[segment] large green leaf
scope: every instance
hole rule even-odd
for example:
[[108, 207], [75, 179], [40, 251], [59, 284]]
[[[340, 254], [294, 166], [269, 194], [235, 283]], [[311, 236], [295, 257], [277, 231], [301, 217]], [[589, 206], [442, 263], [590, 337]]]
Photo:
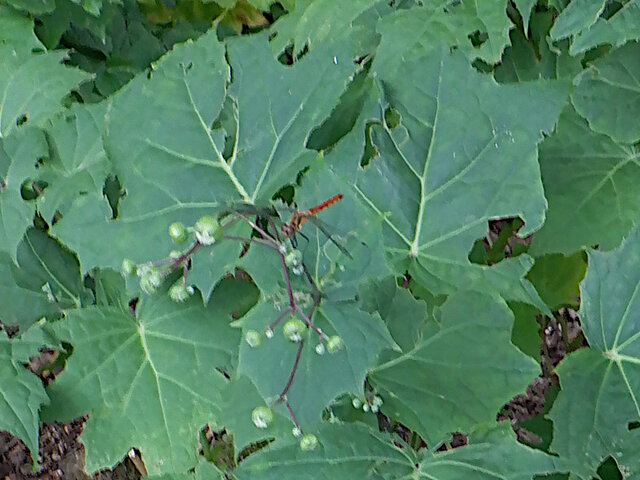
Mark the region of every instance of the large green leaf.
[[[415, 457], [410, 450], [403, 450], [393, 445], [389, 438], [361, 424], [345, 424], [336, 423], [322, 425], [319, 429], [313, 431], [317, 436], [320, 443], [319, 447], [310, 452], [301, 450], [298, 444], [277, 443], [269, 448], [254, 454], [245, 459], [233, 473], [238, 480], [284, 480], [304, 478], [309, 480], [333, 478], [340, 479], [366, 479], [401, 478], [414, 470]], [[390, 477], [382, 476], [382, 472], [390, 473]]]
[[[124, 256], [138, 262], [164, 257], [172, 247], [166, 229], [174, 220], [192, 225], [202, 214], [209, 214], [230, 202], [241, 201], [263, 205], [283, 185], [294, 180], [298, 171], [308, 165], [314, 155], [304, 147], [309, 134], [330, 112], [357, 66], [350, 62], [355, 55], [353, 41], [348, 37], [317, 47], [289, 69], [273, 59], [265, 35], [235, 39], [228, 44], [227, 51], [233, 71], [233, 83], [228, 90], [229, 68], [224, 60], [225, 51], [213, 31], [194, 42], [178, 46], [158, 63], [150, 74], [140, 75], [113, 97], [105, 139], [106, 150], [128, 195], [120, 202], [118, 219], [110, 222], [106, 204], [99, 193], [80, 198], [74, 208], [54, 228], [54, 232], [77, 251], [84, 269], [98, 265], [116, 267]], [[235, 131], [225, 131], [217, 122], [226, 94], [234, 119]], [[200, 286], [206, 293], [225, 271], [219, 267], [213, 268], [209, 283]], [[229, 159], [224, 157], [226, 135], [234, 141]], [[109, 251], [99, 247], [106, 242], [110, 244]]]
[[198, 431], [207, 421], [215, 424], [220, 421], [221, 394], [225, 381], [215, 367], [228, 369], [239, 336], [228, 324], [228, 320], [215, 312], [214, 305], [205, 310], [198, 298], [193, 298], [185, 305], [177, 305], [165, 297], [156, 298], [148, 297], [138, 305], [136, 318], [116, 307], [92, 307], [70, 312], [65, 320], [54, 325], [60, 338], [75, 347], [65, 369], [48, 389], [52, 404], [43, 412], [46, 418], [66, 421], [89, 411], [90, 416], [81, 438], [85, 446], [87, 471], [114, 466], [132, 446], [140, 448], [149, 474], [184, 471], [194, 466], [197, 460]]
[[597, 60], [586, 70], [574, 80], [576, 87], [572, 94], [573, 103], [577, 111], [588, 120], [593, 130], [609, 135], [615, 140], [621, 143], [637, 143], [640, 139], [640, 120], [636, 114], [637, 107], [640, 103], [640, 91], [638, 87], [640, 80], [640, 44], [632, 42]]
[[[534, 255], [549, 253], [559, 253], [570, 254], [581, 248], [597, 245], [604, 249], [615, 248], [640, 217], [640, 192], [637, 188], [640, 177], [640, 164], [638, 160], [638, 151], [635, 146], [618, 144], [609, 137], [592, 131], [585, 120], [579, 117], [572, 108], [568, 108], [562, 113], [556, 132], [543, 142], [540, 149], [540, 160], [542, 177], [549, 206], [546, 223], [534, 236], [529, 252]], [[567, 228], [567, 219], [571, 220], [571, 228]]]
[[0, 331], [0, 430], [5, 430], [21, 439], [31, 451], [33, 458], [37, 458], [38, 448], [39, 409], [49, 401], [40, 379], [26, 369], [24, 363], [29, 361], [30, 355], [37, 355], [41, 343], [35, 340], [43, 340], [42, 332], [39, 327], [34, 327], [22, 337], [8, 339], [5, 331]]
[[22, 330], [44, 316], [56, 316], [64, 309], [79, 308], [90, 295], [83, 286], [78, 263], [74, 255], [46, 234], [35, 229], [29, 229], [19, 247], [16, 264], [5, 254], [0, 254], [0, 296], [2, 300], [2, 311], [0, 311], [0, 321], [7, 325], [18, 325]]
[[311, 452], [303, 452], [296, 446], [286, 445], [271, 447], [248, 457], [233, 473], [239, 480], [314, 479], [338, 478], [343, 479], [396, 479], [457, 480], [462, 479], [485, 480], [501, 479], [508, 480], [529, 480], [536, 474], [540, 475], [566, 470], [565, 462], [539, 451], [531, 449], [518, 443], [507, 425], [485, 432], [472, 434], [470, 445], [439, 453], [424, 452], [416, 458], [409, 448], [401, 448], [393, 444], [390, 439], [362, 425], [352, 424], [327, 424], [317, 432], [320, 446]]
[[[445, 1], [432, 2], [426, 7], [399, 10], [378, 22], [377, 30], [382, 34], [382, 43], [376, 54], [376, 63], [386, 70], [394, 71], [399, 64], [412, 57], [420, 56], [434, 49], [439, 50], [442, 44], [459, 47], [471, 61], [477, 57], [491, 64], [499, 62], [503, 50], [509, 43], [509, 31], [513, 26], [506, 13], [507, 1], [498, 0], [489, 2], [462, 2], [452, 5]], [[474, 33], [483, 38], [478, 45], [473, 44], [472, 37]]]
[[512, 85], [497, 85], [493, 79], [475, 72], [460, 53], [437, 50], [417, 59], [407, 60], [395, 70], [378, 72], [384, 103], [394, 107], [402, 119], [398, 125], [388, 125], [381, 120], [371, 127], [371, 140], [379, 153], [355, 180], [355, 188], [363, 202], [383, 218], [387, 253], [399, 274], [405, 270], [435, 293], [448, 293], [463, 285], [477, 282], [490, 283], [510, 299], [528, 302], [545, 309], [532, 287], [522, 277], [531, 265], [531, 259], [523, 256], [500, 263], [493, 267], [471, 265], [467, 257], [474, 240], [483, 236], [490, 218], [519, 215], [526, 223], [521, 233], [525, 235], [540, 227], [543, 221], [546, 202], [544, 198], [537, 159], [537, 143], [542, 139], [541, 132], [552, 129], [568, 92], [567, 83], [543, 81]]
[[33, 178], [36, 174], [35, 166], [39, 159], [46, 155], [47, 147], [45, 138], [41, 131], [27, 127], [7, 138], [0, 139], [0, 250], [8, 254], [16, 261], [16, 250], [28, 226], [32, 224], [35, 211], [35, 202], [27, 202], [22, 198], [21, 187], [28, 179]]
[[591, 348], [577, 351], [563, 360], [557, 369], [562, 389], [550, 413], [555, 426], [551, 450], [591, 469], [593, 475], [601, 462], [610, 454], [625, 473], [625, 478], [637, 478], [640, 473], [640, 429], [636, 428], [640, 417], [640, 307], [640, 229], [636, 228], [617, 250], [609, 252], [590, 252], [587, 273], [581, 285], [582, 305], [580, 311], [582, 327]]
[[[304, 337], [304, 343], [295, 377], [287, 394], [287, 398], [297, 419], [303, 428], [313, 428], [320, 420], [322, 409], [341, 393], [351, 393], [361, 397], [366, 372], [374, 366], [381, 349], [393, 347], [393, 341], [379, 317], [360, 310], [353, 304], [335, 304], [325, 301], [316, 310], [313, 320], [317, 327], [330, 336], [338, 335], [344, 340], [344, 348], [333, 354], [318, 355], [314, 349], [319, 340], [316, 334], [309, 329]], [[272, 402], [278, 398], [288, 381], [299, 346], [287, 340], [282, 333], [282, 326], [290, 316], [286, 316], [278, 326], [272, 339], [264, 339], [260, 347], [252, 348], [245, 342], [241, 342], [238, 372], [249, 377], [257, 387], [266, 402]], [[262, 332], [279, 317], [280, 311], [273, 303], [262, 301], [240, 321], [245, 333], [249, 328]]]
[[539, 372], [537, 363], [520, 352], [510, 341], [513, 316], [507, 305], [496, 295], [465, 291], [451, 296], [441, 308], [440, 328], [417, 344], [415, 348], [375, 368], [369, 377], [384, 401], [383, 412], [418, 432], [431, 447], [445, 439], [450, 432], [468, 431], [477, 424], [493, 421], [497, 412], [504, 403], [524, 389]]
[[[14, 46], [13, 41], [18, 41], [19, 36], [11, 33], [16, 30], [20, 32], [24, 31], [24, 18], [6, 8], [1, 8], [3, 23], [11, 29], [7, 37], [0, 42], [0, 103], [0, 138], [5, 137], [22, 125], [38, 126], [62, 109], [62, 99], [83, 81], [91, 76], [77, 69], [61, 65], [67, 54], [63, 50], [44, 52], [43, 48], [28, 50], [19, 44]], [[35, 45], [33, 38], [30, 43]]]
[[567, 8], [564, 12], [568, 12], [562, 21], [559, 33], [553, 32], [554, 38], [559, 38], [559, 34], [573, 34], [574, 38], [570, 50], [572, 55], [576, 55], [603, 44], [610, 44], [615, 47], [620, 46], [630, 40], [640, 40], [640, 0], [622, 0], [622, 7], [609, 16], [601, 15], [593, 24], [593, 15], [597, 6], [602, 11], [603, 4], [602, 0], [593, 0], [590, 6], [585, 5], [590, 2], [578, 2], [577, 8]]

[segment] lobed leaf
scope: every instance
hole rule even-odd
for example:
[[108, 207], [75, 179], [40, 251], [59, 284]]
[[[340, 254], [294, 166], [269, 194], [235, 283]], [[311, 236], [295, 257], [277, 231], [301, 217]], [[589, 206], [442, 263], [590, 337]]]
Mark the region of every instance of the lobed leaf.
[[21, 439], [29, 449], [34, 459], [38, 457], [39, 411], [42, 405], [48, 403], [48, 398], [41, 381], [37, 376], [28, 371], [24, 364], [29, 361], [30, 355], [37, 355], [38, 349], [44, 342], [44, 334], [37, 325], [20, 337], [9, 338], [5, 331], [0, 331], [0, 430], [5, 430]]
[[101, 191], [111, 168], [102, 141], [102, 135], [107, 105], [103, 103], [98, 105], [76, 105], [67, 111], [64, 116], [55, 120], [45, 129], [49, 148], [49, 156], [38, 169], [38, 179], [47, 182], [48, 186], [38, 200], [39, 211], [47, 220], [52, 219], [56, 211], [66, 214], [74, 200], [81, 196]]
[[[610, 44], [616, 47], [620, 46], [628, 41], [640, 39], [639, 29], [640, 25], [640, 1], [636, 0], [628, 0], [622, 3], [619, 9], [609, 16], [606, 17], [601, 15], [593, 24], [588, 25], [591, 21], [579, 21], [579, 25], [586, 27], [581, 29], [574, 37], [570, 51], [572, 55], [577, 55], [597, 46], [605, 44]], [[569, 13], [574, 17], [578, 11], [583, 11], [583, 9], [576, 9]], [[603, 2], [601, 0], [595, 2], [599, 7]], [[592, 7], [589, 7], [590, 14]]]
[[[490, 64], [498, 63], [504, 49], [509, 43], [509, 31], [513, 26], [506, 13], [507, 2], [502, 0], [490, 2], [461, 2], [457, 4], [441, 1], [432, 3], [420, 8], [402, 9], [380, 20], [375, 28], [383, 36], [376, 54], [376, 62], [379, 71], [394, 72], [406, 59], [420, 57], [434, 50], [438, 51], [443, 44], [451, 47], [456, 46], [471, 60], [478, 58]], [[475, 45], [472, 39], [474, 34], [483, 39]]]
[[612, 456], [626, 477], [633, 478], [640, 473], [640, 431], [636, 427], [640, 414], [638, 395], [640, 387], [640, 299], [638, 295], [640, 288], [640, 229], [635, 228], [619, 248], [610, 252], [591, 251], [586, 275], [581, 285], [582, 305], [580, 311], [583, 330], [591, 348], [578, 350], [563, 360], [557, 369], [562, 388], [550, 413], [555, 428], [551, 450], [583, 466], [594, 476], [600, 463], [608, 456]]
[[[24, 125], [39, 126], [63, 109], [62, 99], [82, 82], [91, 78], [88, 73], [60, 64], [67, 56], [66, 52], [61, 50], [45, 52], [41, 46], [36, 49], [27, 50], [23, 45], [13, 45], [20, 37], [11, 33], [15, 30], [21, 32], [25, 30], [24, 18], [12, 12], [5, 7], [1, 9], [3, 22], [10, 30], [7, 36], [0, 40], [0, 109], [0, 138], [7, 136]], [[32, 38], [29, 42], [35, 47], [36, 41]]]
[[[489, 218], [519, 216], [526, 222], [520, 235], [525, 235], [540, 227], [544, 218], [545, 204], [537, 159], [537, 143], [542, 139], [541, 132], [552, 130], [567, 93], [567, 83], [542, 81], [516, 85], [497, 85], [493, 80], [474, 71], [459, 52], [434, 51], [417, 60], [407, 60], [396, 70], [378, 72], [384, 104], [395, 108], [402, 118], [400, 124], [390, 126], [380, 121], [370, 127], [371, 140], [378, 154], [355, 179], [354, 186], [362, 202], [383, 218], [386, 251], [397, 273], [406, 271], [434, 293], [450, 293], [460, 286], [473, 283], [494, 285], [506, 298], [531, 303], [546, 311], [531, 285], [522, 278], [531, 265], [530, 258], [523, 256], [502, 262], [493, 267], [472, 265], [467, 257], [474, 240], [483, 235]], [[535, 114], [524, 117], [524, 110]], [[471, 122], [473, 129], [465, 128]]]
[[415, 457], [409, 447], [401, 448], [393, 444], [388, 437], [362, 425], [333, 423], [322, 426], [317, 433], [321, 445], [312, 452], [302, 452], [298, 446], [286, 445], [272, 447], [256, 453], [243, 461], [233, 473], [239, 479], [265, 480], [305, 478], [314, 479], [337, 478], [388, 479], [409, 478], [431, 480], [456, 480], [462, 478], [485, 480], [499, 478], [509, 480], [528, 480], [537, 474], [542, 475], [567, 469], [566, 463], [542, 452], [525, 447], [517, 442], [509, 428], [504, 426], [493, 430], [472, 435], [472, 444], [440, 453], [427, 452]]
[[22, 331], [43, 317], [55, 318], [65, 309], [79, 308], [90, 299], [90, 293], [84, 288], [77, 260], [74, 255], [45, 233], [35, 229], [29, 229], [18, 247], [17, 263], [13, 262], [6, 254], [0, 254], [0, 295], [3, 299], [0, 320], [6, 325], [18, 325]]
[[164, 297], [147, 297], [137, 307], [136, 318], [116, 307], [97, 306], [69, 312], [65, 320], [53, 325], [61, 339], [72, 344], [74, 349], [65, 369], [48, 389], [51, 402], [44, 413], [45, 418], [67, 421], [89, 411], [90, 415], [81, 438], [85, 446], [87, 472], [113, 467], [134, 446], [141, 450], [147, 470], [152, 474], [184, 471], [197, 463], [198, 430], [208, 422], [216, 425], [220, 420], [221, 391], [225, 388], [225, 380], [216, 368], [228, 369], [238, 337], [225, 320], [211, 308], [205, 309], [197, 298], [192, 298], [187, 305], [178, 305]]
[[[96, 193], [78, 199], [74, 207], [54, 228], [55, 234], [77, 251], [83, 267], [106, 266], [118, 268], [119, 258], [127, 257], [137, 262], [164, 257], [172, 247], [165, 229], [175, 220], [191, 226], [202, 214], [210, 214], [234, 202], [264, 205], [282, 185], [294, 180], [298, 171], [308, 165], [312, 157], [304, 145], [311, 131], [329, 113], [356, 67], [351, 61], [354, 47], [348, 37], [334, 45], [322, 46], [307, 55], [292, 68], [286, 68], [273, 59], [264, 35], [237, 39], [228, 44], [228, 53], [233, 71], [233, 84], [228, 88], [229, 68], [224, 60], [224, 49], [212, 31], [195, 42], [178, 46], [155, 66], [150, 78], [141, 74], [113, 97], [105, 139], [105, 148], [128, 195], [119, 204], [119, 218], [111, 222], [104, 200]], [[222, 276], [232, 255], [223, 255], [228, 263], [214, 264], [203, 257], [199, 260], [210, 272], [208, 279], [203, 274], [199, 287], [207, 294]], [[226, 131], [217, 123], [226, 96], [232, 109], [235, 131]], [[234, 140], [230, 158], [225, 158], [225, 135]], [[109, 252], [99, 247], [107, 242], [110, 246]], [[83, 236], [76, 235], [78, 228], [82, 228]], [[333, 57], [338, 57], [342, 60], [335, 65]], [[265, 78], [259, 84], [255, 78]]]
[[[585, 121], [577, 115], [572, 108], [567, 108], [561, 115], [556, 132], [545, 140], [540, 147], [540, 162], [543, 182], [549, 205], [546, 222], [533, 238], [529, 252], [536, 256], [548, 253], [570, 254], [581, 248], [598, 245], [606, 250], [616, 247], [637, 221], [640, 211], [640, 193], [636, 187], [640, 177], [637, 147], [617, 143], [607, 136], [593, 132]], [[567, 218], [571, 218], [571, 228], [567, 228]]]
[[620, 143], [632, 144], [640, 141], [640, 123], [635, 113], [636, 107], [640, 102], [640, 94], [638, 87], [640, 80], [640, 44], [636, 42], [631, 42], [622, 47], [593, 62], [591, 66], [574, 79], [576, 87], [572, 95], [572, 100], [577, 112], [589, 121], [591, 128], [597, 132], [609, 135], [614, 140]]
[[538, 364], [514, 347], [510, 341], [513, 315], [503, 300], [496, 295], [468, 291], [451, 295], [441, 309], [440, 328], [424, 338], [411, 350], [376, 367], [370, 375], [371, 382], [384, 400], [383, 411], [418, 433], [432, 447], [443, 441], [450, 432], [468, 431], [478, 424], [493, 421], [496, 413], [505, 402], [524, 389], [539, 372]]
[[15, 133], [7, 138], [0, 139], [0, 250], [16, 261], [17, 248], [27, 229], [32, 224], [35, 211], [35, 203], [26, 201], [22, 197], [22, 184], [31, 187], [29, 180], [36, 176], [35, 166], [39, 159], [46, 155], [47, 149], [45, 138], [40, 130], [28, 128]]

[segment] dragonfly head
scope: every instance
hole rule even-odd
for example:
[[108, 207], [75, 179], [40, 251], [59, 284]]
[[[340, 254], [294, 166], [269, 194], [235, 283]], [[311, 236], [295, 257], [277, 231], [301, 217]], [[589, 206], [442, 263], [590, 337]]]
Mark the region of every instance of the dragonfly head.
[[295, 233], [295, 228], [293, 228], [290, 224], [286, 223], [281, 225], [281, 232], [284, 237], [287, 238], [291, 236]]

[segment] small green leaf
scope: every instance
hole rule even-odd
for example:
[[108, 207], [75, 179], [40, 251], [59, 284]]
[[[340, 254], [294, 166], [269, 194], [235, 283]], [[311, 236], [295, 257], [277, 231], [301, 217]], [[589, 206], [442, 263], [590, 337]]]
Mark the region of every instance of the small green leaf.
[[585, 252], [577, 252], [569, 257], [559, 254], [547, 255], [537, 258], [533, 267], [527, 275], [527, 279], [533, 284], [543, 301], [553, 310], [566, 306], [577, 308], [580, 302], [579, 282], [583, 279], [587, 266]]
[[[590, 26], [591, 20], [585, 21], [579, 20], [580, 25], [586, 27], [581, 29], [572, 42], [571, 55], [578, 55], [592, 48], [605, 44], [609, 44], [618, 47], [630, 40], [640, 40], [640, 0], [629, 0], [609, 17], [601, 16]], [[573, 17], [577, 14], [582, 16], [583, 8], [572, 9], [568, 15]], [[596, 5], [588, 7], [587, 16], [591, 14]], [[602, 0], [594, 0], [593, 3], [599, 6], [603, 3]], [[582, 6], [584, 2], [580, 2], [578, 7]]]
[[29, 229], [18, 248], [17, 265], [5, 254], [0, 254], [0, 298], [2, 298], [2, 310], [0, 317], [3, 323], [9, 325], [18, 325], [21, 329], [25, 329], [43, 316], [56, 317], [64, 310], [78, 308], [91, 296], [83, 286], [78, 263], [74, 255], [63, 247], [54, 239], [37, 229]]
[[[529, 251], [533, 255], [538, 256], [548, 253], [561, 253], [569, 255], [582, 248], [598, 245], [606, 250], [616, 247], [637, 221], [640, 215], [640, 192], [636, 187], [640, 181], [640, 165], [637, 147], [615, 143], [610, 137], [593, 132], [585, 121], [570, 106], [562, 113], [556, 131], [543, 142], [540, 148], [540, 161], [542, 177], [549, 207], [545, 224], [534, 236]], [[567, 228], [567, 222], [571, 223], [571, 228]]]
[[[0, 42], [0, 114], [0, 138], [7, 136], [24, 125], [41, 126], [48, 119], [62, 110], [62, 99], [82, 82], [91, 78], [89, 73], [61, 64], [67, 57], [67, 52], [60, 50], [45, 52], [41, 45], [36, 51], [28, 50], [23, 46], [14, 45], [6, 40]], [[24, 28], [24, 18], [8, 9], [2, 8], [2, 21], [9, 24], [9, 28], [21, 30]], [[8, 40], [17, 40], [14, 36], [9, 36]]]
[[571, 96], [577, 112], [588, 120], [591, 128], [597, 132], [608, 135], [620, 143], [632, 144], [640, 141], [640, 120], [634, 107], [640, 100], [640, 91], [638, 91], [638, 82], [640, 82], [640, 44], [636, 42], [630, 42], [622, 47], [594, 61], [592, 65], [574, 80], [575, 88]]
[[22, 184], [35, 176], [36, 171], [34, 167], [37, 161], [47, 154], [47, 146], [45, 138], [41, 131], [29, 128], [17, 132], [9, 137], [0, 140], [0, 249], [10, 255], [12, 259], [16, 262], [16, 250], [26, 230], [32, 223], [35, 211], [35, 202], [26, 202], [21, 195]]
[[428, 316], [427, 306], [424, 301], [415, 299], [407, 289], [402, 289], [397, 286], [395, 278], [389, 277], [381, 281], [367, 283], [361, 289], [360, 297], [363, 309], [371, 313], [378, 312], [398, 346], [405, 352], [414, 348], [420, 337]]
[[402, 9], [380, 20], [375, 28], [382, 34], [382, 40], [376, 54], [376, 70], [392, 73], [406, 60], [423, 56], [431, 51], [439, 50], [443, 45], [461, 50], [469, 60], [480, 59], [490, 64], [498, 63], [504, 49], [509, 43], [509, 31], [513, 26], [506, 12], [507, 0], [498, 0], [491, 2], [461, 2], [444, 7], [442, 2], [432, 2], [423, 7]]
[[571, 36], [577, 35], [587, 30], [595, 24], [606, 5], [606, 0], [574, 0], [563, 10], [556, 20], [551, 31], [551, 38], [556, 41]]
[[28, 447], [34, 460], [38, 457], [39, 411], [42, 405], [48, 403], [48, 399], [41, 381], [37, 376], [27, 370], [23, 363], [29, 362], [29, 355], [38, 355], [38, 349], [46, 344], [39, 326], [34, 326], [21, 337], [9, 339], [5, 331], [0, 331], [0, 430], [5, 430], [21, 439]]

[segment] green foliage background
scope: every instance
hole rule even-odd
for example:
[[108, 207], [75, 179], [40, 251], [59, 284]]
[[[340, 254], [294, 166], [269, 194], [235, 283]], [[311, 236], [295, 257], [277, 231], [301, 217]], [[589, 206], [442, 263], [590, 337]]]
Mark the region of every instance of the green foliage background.
[[[133, 446], [139, 449], [151, 478], [326, 478], [525, 479], [554, 474], [548, 478], [640, 478], [640, 165], [638, 147], [640, 140], [640, 0], [395, 0], [289, 0], [276, 3], [266, 0], [6, 0], [0, 6], [0, 324], [0, 428], [20, 437], [35, 455], [40, 421], [65, 421], [90, 413], [82, 438], [89, 472], [115, 466]], [[276, 406], [274, 424], [265, 432], [251, 423], [251, 410], [279, 397], [298, 349], [279, 334], [254, 349], [241, 339], [248, 330], [262, 331], [278, 316], [287, 296], [278, 257], [254, 244], [243, 256], [241, 245], [228, 239], [198, 251], [187, 274], [197, 293], [184, 304], [173, 303], [164, 292], [148, 295], [118, 272], [125, 257], [138, 264], [164, 258], [173, 247], [166, 228], [175, 221], [188, 225], [240, 203], [264, 207], [276, 196], [308, 207], [340, 191], [345, 198], [322, 215], [353, 255], [349, 259], [311, 227], [300, 247], [310, 274], [324, 295], [312, 318], [320, 328], [343, 339], [346, 347], [335, 355], [316, 355], [310, 331], [287, 399], [305, 432], [316, 434], [320, 445], [311, 452], [301, 451], [285, 406]], [[496, 413], [540, 374], [538, 322], [565, 307], [578, 308], [587, 347], [570, 352], [557, 368], [560, 390], [545, 418], [554, 425], [538, 449], [523, 445]], [[243, 447], [251, 454], [225, 473], [198, 454], [199, 432], [205, 424], [231, 433], [236, 461]], [[382, 413], [426, 442], [411, 445], [367, 415], [346, 407], [353, 397], [364, 398], [365, 387], [383, 398]], [[64, 370], [47, 389], [24, 365], [45, 346], [68, 355]], [[519, 217], [521, 247], [505, 255], [506, 237], [487, 250], [481, 246], [490, 220]], [[469, 445], [440, 452], [454, 431], [468, 434]], [[304, 281], [294, 280], [295, 293], [310, 295]], [[226, 233], [249, 236], [249, 228], [236, 225]], [[608, 458], [618, 476], [598, 468]], [[133, 314], [129, 300], [140, 298]]]

